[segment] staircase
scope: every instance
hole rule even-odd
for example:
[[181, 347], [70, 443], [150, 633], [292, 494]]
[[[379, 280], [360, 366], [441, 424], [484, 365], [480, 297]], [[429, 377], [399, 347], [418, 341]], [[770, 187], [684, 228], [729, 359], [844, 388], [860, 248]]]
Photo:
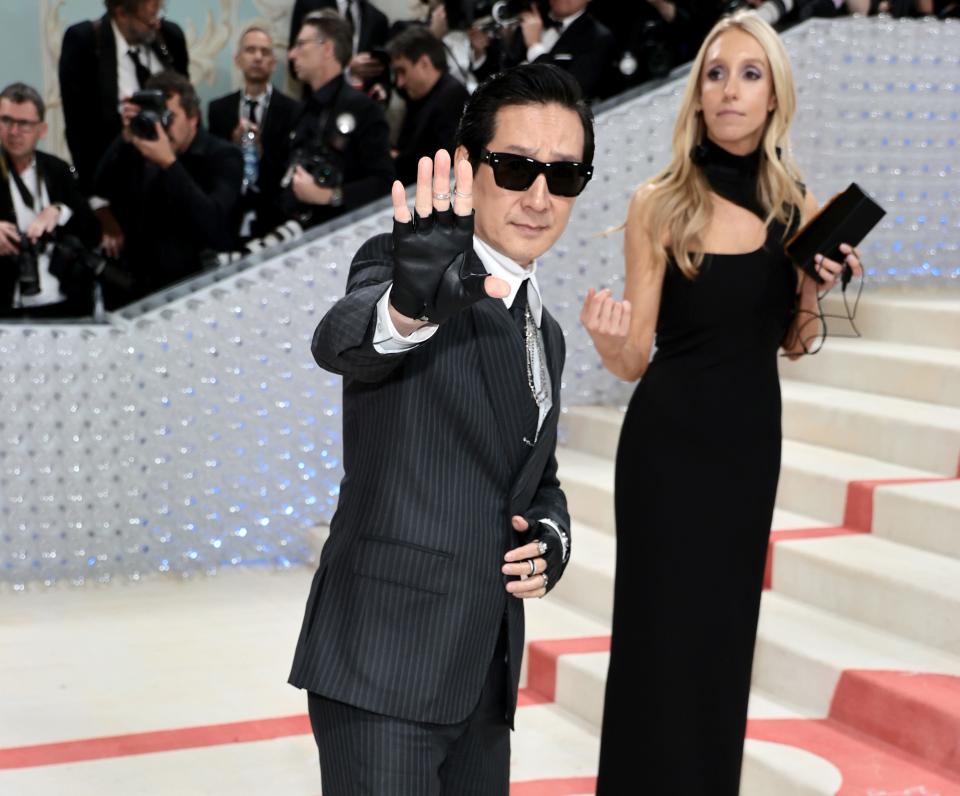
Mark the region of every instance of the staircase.
[[[960, 789], [960, 300], [880, 295], [864, 298], [856, 318], [864, 339], [830, 339], [818, 355], [782, 364], [784, 449], [768, 570], [768, 587], [762, 599], [741, 794], [745, 796], [826, 796], [832, 794], [897, 794], [955, 796]], [[565, 412], [566, 446], [558, 451], [560, 474], [573, 513], [574, 558], [551, 597], [528, 605], [529, 634], [523, 697], [556, 714], [556, 722], [574, 721], [593, 739], [599, 734], [607, 664], [614, 575], [613, 461], [622, 413], [606, 407], [573, 407]], [[588, 746], [584, 769], [596, 752], [594, 739]]]

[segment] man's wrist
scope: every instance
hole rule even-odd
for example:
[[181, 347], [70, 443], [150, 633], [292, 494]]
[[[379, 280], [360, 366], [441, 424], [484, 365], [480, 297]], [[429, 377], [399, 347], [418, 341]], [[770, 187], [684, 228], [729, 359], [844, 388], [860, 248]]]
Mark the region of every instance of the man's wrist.
[[428, 321], [421, 320], [410, 318], [401, 313], [390, 303], [388, 307], [391, 321], [399, 334], [403, 337], [408, 337], [414, 332], [428, 324]]

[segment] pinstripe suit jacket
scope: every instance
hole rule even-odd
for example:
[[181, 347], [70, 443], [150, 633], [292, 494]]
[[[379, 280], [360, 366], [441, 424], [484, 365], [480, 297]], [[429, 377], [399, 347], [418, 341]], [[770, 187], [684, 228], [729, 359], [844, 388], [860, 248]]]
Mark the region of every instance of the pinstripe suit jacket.
[[[512, 687], [507, 712], [512, 721], [523, 649], [523, 604], [504, 591], [503, 554], [521, 541], [508, 520], [513, 514], [552, 519], [569, 532], [566, 500], [556, 476], [555, 450], [564, 346], [560, 325], [544, 310], [542, 330], [555, 401], [532, 448], [522, 438], [532, 439], [536, 428], [528, 428], [530, 399], [522, 338], [502, 300], [483, 300], [446, 322], [429, 341], [403, 354], [379, 354], [372, 346], [377, 304], [392, 278], [391, 237], [382, 234], [363, 244], [352, 262], [346, 294], [323, 318], [314, 335], [312, 350], [321, 367], [343, 375], [343, 430], [344, 472], [338, 505], [309, 597], [290, 678], [292, 685], [377, 713], [415, 721], [448, 724], [464, 720], [477, 704], [506, 610]], [[563, 572], [551, 572], [554, 584]]]

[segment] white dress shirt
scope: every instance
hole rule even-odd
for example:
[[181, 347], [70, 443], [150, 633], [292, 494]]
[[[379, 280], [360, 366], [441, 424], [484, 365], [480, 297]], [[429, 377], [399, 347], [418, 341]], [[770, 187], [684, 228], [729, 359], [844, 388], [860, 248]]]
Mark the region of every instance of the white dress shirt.
[[256, 104], [254, 108], [254, 120], [258, 128], [262, 127], [263, 120], [271, 98], [273, 89], [272, 84], [268, 83], [265, 91], [256, 97], [252, 97], [241, 91], [240, 95], [239, 118], [244, 120], [248, 119], [248, 115], [247, 102], [252, 99]]
[[[521, 283], [526, 279], [528, 304], [541, 341], [542, 337], [541, 326], [543, 307], [539, 286], [535, 275], [538, 265], [536, 261], [526, 268], [513, 261], [478, 238], [474, 236], [474, 250], [489, 274], [502, 279], [510, 285], [510, 293], [502, 299], [508, 310], [512, 307]], [[406, 337], [402, 336], [396, 328], [388, 311], [392, 285], [379, 300], [377, 306], [377, 323], [373, 341], [375, 350], [382, 354], [400, 353], [408, 350], [430, 339], [439, 327], [435, 324], [427, 324]], [[541, 384], [541, 371], [539, 357], [539, 347], [534, 346], [531, 366], [535, 390], [546, 392], [546, 400], [539, 406], [538, 433], [552, 405], [552, 386], [549, 382], [549, 374], [544, 370], [548, 380], [547, 384]]]
[[[43, 209], [50, 205], [49, 197], [45, 184], [39, 180], [35, 158], [31, 163], [19, 176], [34, 198], [33, 210], [23, 200], [12, 176], [8, 174], [8, 185], [14, 208], [18, 230], [23, 232]], [[30, 296], [19, 296], [19, 289], [14, 299], [14, 305], [23, 307], [44, 305], [59, 302], [64, 298], [59, 289], [59, 282], [49, 271], [50, 257], [45, 251], [38, 257], [38, 268], [40, 275], [40, 293]], [[73, 214], [70, 208], [60, 204], [60, 214], [58, 220], [58, 227], [66, 224]]]
[[155, 74], [163, 70], [163, 65], [150, 46], [143, 45], [131, 46], [125, 39], [115, 23], [111, 21], [116, 46], [118, 98], [121, 101], [141, 88], [137, 80], [135, 65], [128, 53], [131, 49], [136, 50], [142, 64], [150, 70], [151, 74]]

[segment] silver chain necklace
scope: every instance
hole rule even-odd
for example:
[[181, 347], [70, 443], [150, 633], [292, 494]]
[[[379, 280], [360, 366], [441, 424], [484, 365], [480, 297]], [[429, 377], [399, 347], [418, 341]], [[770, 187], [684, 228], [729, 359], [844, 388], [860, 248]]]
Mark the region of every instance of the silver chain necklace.
[[[549, 398], [550, 391], [546, 363], [545, 352], [542, 339], [534, 322], [529, 305], [526, 305], [524, 313], [525, 345], [526, 351], [526, 360], [528, 383], [531, 394], [539, 409]], [[541, 388], [537, 389], [534, 377], [534, 358], [538, 358], [539, 383]]]

